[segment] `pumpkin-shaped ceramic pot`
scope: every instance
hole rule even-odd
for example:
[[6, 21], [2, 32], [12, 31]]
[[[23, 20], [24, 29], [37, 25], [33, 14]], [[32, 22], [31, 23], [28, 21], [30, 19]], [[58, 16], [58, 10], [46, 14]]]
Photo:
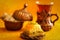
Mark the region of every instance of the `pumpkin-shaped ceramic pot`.
[[28, 4], [25, 4], [23, 9], [14, 11], [13, 16], [14, 18], [20, 21], [30, 21], [34, 18], [32, 16], [29, 12], [28, 13], [26, 9], [27, 5]]

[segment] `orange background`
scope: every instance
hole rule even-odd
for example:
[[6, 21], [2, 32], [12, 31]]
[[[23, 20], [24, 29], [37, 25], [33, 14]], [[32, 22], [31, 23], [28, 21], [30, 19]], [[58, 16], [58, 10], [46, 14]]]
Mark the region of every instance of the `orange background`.
[[[6, 12], [7, 13], [10, 15], [11, 14], [16, 10], [18, 9], [22, 9], [24, 5], [24, 3], [27, 3], [28, 5], [27, 9], [33, 16], [33, 21], [36, 21], [37, 17], [36, 19], [36, 13], [38, 8], [35, 2], [37, 1], [35, 0], [0, 0], [0, 16], [4, 15], [2, 14]], [[55, 24], [52, 30], [48, 32], [46, 32], [46, 35], [44, 40], [60, 40], [60, 19], [55, 23]], [[53, 13], [57, 13], [60, 18], [60, 1], [60, 0], [38, 0], [41, 2], [39, 3], [45, 4], [50, 3], [52, 1], [54, 2], [54, 6], [53, 4], [52, 8], [51, 12]], [[4, 24], [4, 23], [0, 18], [0, 27], [5, 27]], [[55, 18], [55, 17], [54, 16], [54, 18]]]

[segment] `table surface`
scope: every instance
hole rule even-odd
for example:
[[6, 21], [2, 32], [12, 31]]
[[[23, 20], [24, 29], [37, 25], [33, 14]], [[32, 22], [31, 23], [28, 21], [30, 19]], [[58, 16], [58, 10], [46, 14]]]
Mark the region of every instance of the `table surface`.
[[[20, 33], [24, 30], [13, 31], [9, 31], [4, 28], [0, 28], [0, 40], [22, 40], [20, 37]], [[42, 40], [60, 40], [60, 22], [59, 22], [55, 23], [55, 24], [51, 30], [47, 32], [45, 32], [46, 34], [45, 38]]]
[[14, 31], [9, 31], [4, 28], [0, 28], [0, 40], [22, 40], [20, 37], [20, 32], [21, 34], [22, 30]]

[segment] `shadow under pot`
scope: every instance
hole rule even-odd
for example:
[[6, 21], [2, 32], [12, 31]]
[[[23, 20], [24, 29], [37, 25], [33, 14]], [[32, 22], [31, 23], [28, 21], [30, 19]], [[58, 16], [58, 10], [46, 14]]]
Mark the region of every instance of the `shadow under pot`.
[[23, 26], [23, 22], [13, 22], [4, 20], [5, 26], [6, 29], [9, 30], [13, 31], [20, 30], [22, 27]]

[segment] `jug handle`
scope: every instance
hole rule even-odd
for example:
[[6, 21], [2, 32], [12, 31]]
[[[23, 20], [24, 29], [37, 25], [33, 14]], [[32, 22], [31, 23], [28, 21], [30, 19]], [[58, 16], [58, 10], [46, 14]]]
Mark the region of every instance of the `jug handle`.
[[54, 26], [55, 20], [56, 22], [59, 18], [57, 14], [51, 14], [51, 16], [56, 16], [57, 18], [53, 21], [52, 22]]

